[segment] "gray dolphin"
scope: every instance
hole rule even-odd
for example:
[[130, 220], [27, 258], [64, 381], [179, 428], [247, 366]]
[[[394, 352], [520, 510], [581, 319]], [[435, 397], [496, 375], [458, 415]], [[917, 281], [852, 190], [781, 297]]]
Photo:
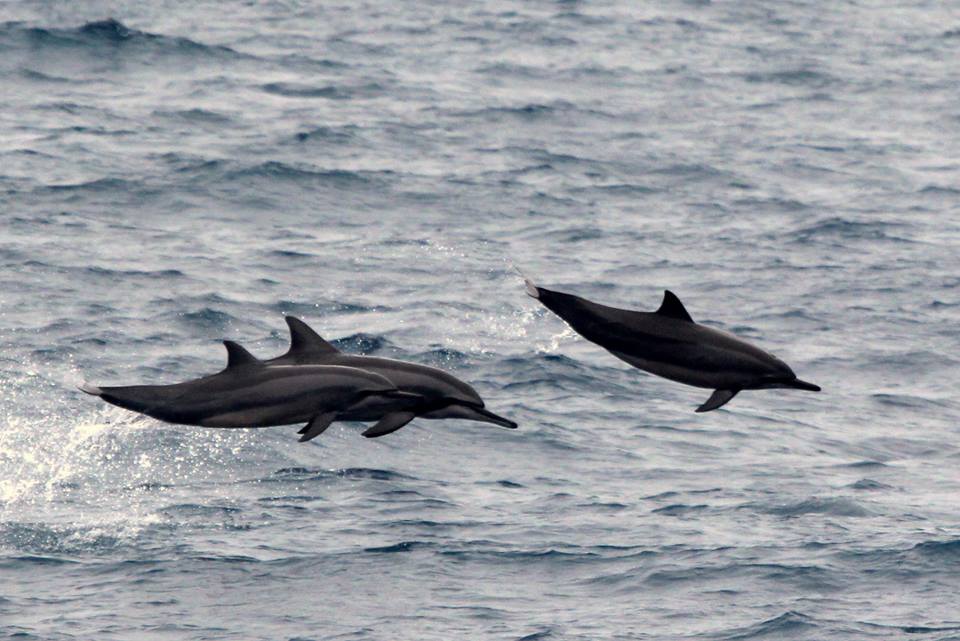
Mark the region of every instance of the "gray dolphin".
[[80, 386], [82, 391], [99, 397], [112, 404], [172, 423], [212, 427], [263, 427], [307, 422], [304, 432], [312, 438], [324, 431], [339, 414], [371, 398], [388, 398], [403, 402], [418, 402], [422, 400], [415, 394], [400, 391], [390, 380], [380, 374], [356, 368], [336, 365], [277, 366], [267, 367], [241, 346], [231, 341], [223, 341], [228, 353], [228, 366], [217, 374], [177, 384], [114, 387]]
[[326, 341], [303, 321], [293, 316], [285, 316], [291, 335], [291, 346], [284, 355], [262, 362], [269, 367], [296, 365], [317, 365], [354, 367], [384, 376], [396, 384], [398, 389], [412, 394], [411, 398], [372, 396], [338, 414], [336, 420], [349, 421], [378, 421], [375, 425], [363, 432], [363, 436], [370, 438], [386, 435], [399, 429], [417, 417], [429, 419], [464, 419], [490, 423], [513, 430], [517, 423], [486, 410], [484, 401], [471, 386], [442, 370], [419, 364], [378, 357], [345, 354]]
[[643, 312], [619, 309], [599, 304], [580, 297], [539, 287], [525, 278], [527, 293], [563, 319], [579, 334], [635, 367], [659, 376], [686, 384], [715, 390], [706, 402], [697, 408], [697, 413], [714, 410], [724, 405], [742, 390], [785, 388], [820, 391], [820, 387], [798, 379], [789, 366], [772, 355], [726, 332], [695, 323], [678, 298], [671, 291], [665, 291], [661, 307], [655, 312]]

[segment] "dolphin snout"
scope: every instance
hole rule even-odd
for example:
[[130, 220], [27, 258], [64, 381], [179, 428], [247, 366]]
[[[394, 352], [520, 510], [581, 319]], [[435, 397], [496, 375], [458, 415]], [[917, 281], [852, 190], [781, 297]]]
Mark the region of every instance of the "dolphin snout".
[[510, 429], [515, 429], [519, 426], [517, 423], [509, 419], [500, 416], [483, 408], [473, 407], [475, 408], [470, 408], [475, 415], [468, 417], [478, 421], [490, 423]]
[[821, 387], [817, 385], [798, 379], [795, 379], [785, 384], [789, 387], [809, 391], [817, 392], [821, 391]]

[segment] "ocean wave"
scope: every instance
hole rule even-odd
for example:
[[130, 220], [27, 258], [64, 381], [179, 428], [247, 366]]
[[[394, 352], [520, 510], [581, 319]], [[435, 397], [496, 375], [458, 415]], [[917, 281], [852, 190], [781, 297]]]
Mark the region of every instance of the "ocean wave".
[[370, 98], [386, 94], [390, 88], [379, 82], [372, 82], [356, 85], [322, 85], [318, 86], [292, 82], [271, 82], [260, 86], [261, 90], [268, 94], [291, 98], [321, 98], [333, 100], [349, 100], [359, 98]]
[[200, 330], [217, 330], [221, 332], [239, 320], [232, 315], [224, 311], [210, 307], [204, 307], [202, 308], [184, 312], [177, 312], [173, 315], [177, 320], [184, 324]]
[[766, 513], [787, 517], [794, 517], [812, 514], [819, 514], [842, 517], [865, 517], [872, 516], [873, 512], [863, 506], [854, 499], [841, 497], [832, 497], [826, 498], [814, 497], [807, 499], [790, 503], [775, 505], [753, 505], [752, 507]]
[[336, 127], [324, 126], [298, 132], [294, 135], [294, 139], [299, 143], [310, 142], [330, 143], [337, 144], [346, 145], [354, 143], [358, 139], [360, 128], [356, 126], [350, 125], [351, 126]]
[[865, 478], [850, 484], [847, 487], [858, 490], [876, 491], [892, 489], [892, 486], [875, 480]]
[[[80, 526], [68, 525], [57, 525], [41, 522], [0, 522], [0, 547], [29, 553], [31, 562], [46, 564], [57, 564], [72, 563], [76, 555], [111, 553], [125, 540], [121, 531], [99, 525]], [[21, 560], [28, 557], [19, 557]]]
[[37, 555], [0, 556], [0, 568], [12, 570], [28, 570], [32, 566], [56, 566], [74, 564], [78, 563], [78, 561], [61, 557]]
[[813, 618], [798, 612], [790, 611], [773, 618], [758, 623], [745, 628], [729, 632], [724, 632], [719, 638], [731, 641], [745, 641], [751, 639], [776, 639], [791, 638], [811, 632], [820, 628]]
[[469, 355], [461, 351], [449, 348], [438, 348], [426, 352], [422, 352], [413, 356], [412, 360], [423, 364], [441, 368], [460, 367], [469, 361]]
[[246, 181], [250, 179], [267, 179], [273, 182], [282, 181], [323, 184], [340, 187], [368, 188], [374, 185], [385, 186], [395, 175], [390, 171], [354, 171], [337, 169], [321, 170], [308, 166], [291, 164], [277, 161], [268, 161], [254, 165], [226, 171], [223, 177], [231, 181]]
[[925, 541], [913, 546], [912, 551], [926, 557], [942, 560], [948, 560], [953, 562], [960, 561], [960, 539], [951, 539], [947, 540], [939, 540]]
[[668, 516], [688, 516], [695, 515], [701, 511], [709, 508], [709, 506], [704, 504], [694, 505], [676, 504], [675, 504], [653, 509], [652, 513]]
[[925, 540], [907, 547], [900, 543], [874, 548], [851, 547], [837, 550], [832, 554], [836, 561], [861, 569], [867, 569], [871, 574], [896, 579], [907, 577], [914, 578], [938, 574], [943, 574], [953, 577], [960, 576], [960, 539], [948, 539]]
[[124, 179], [109, 177], [106, 177], [80, 183], [47, 185], [43, 189], [55, 192], [60, 191], [81, 191], [98, 193], [109, 193], [135, 190], [139, 188], [139, 184]]
[[101, 278], [116, 279], [141, 278], [164, 280], [185, 278], [186, 276], [180, 269], [173, 269], [144, 270], [136, 269], [117, 269], [100, 266], [90, 266], [83, 268], [83, 271], [90, 275]]
[[49, 83], [64, 84], [77, 82], [77, 80], [64, 76], [60, 76], [31, 69], [20, 69], [19, 73], [22, 78], [29, 81], [45, 82]]
[[610, 367], [590, 365], [564, 354], [538, 352], [522, 357], [512, 357], [501, 360], [497, 365], [506, 372], [510, 372], [509, 381], [501, 385], [502, 390], [528, 390], [543, 389], [558, 390], [579, 395], [583, 389], [598, 385], [609, 394], [627, 394], [635, 397], [638, 392], [634, 382], [622, 378], [610, 379]]
[[242, 512], [241, 508], [233, 506], [227, 506], [206, 504], [186, 503], [181, 504], [176, 504], [161, 508], [161, 512], [168, 516], [179, 517], [186, 516], [191, 517], [195, 516], [205, 518], [211, 517], [218, 518], [224, 515], [230, 515]]
[[442, 556], [466, 560], [545, 564], [568, 563], [576, 564], [587, 563], [600, 557], [599, 553], [590, 550], [570, 551], [553, 548], [519, 549], [484, 549], [489, 541], [476, 541], [458, 549], [442, 549], [437, 552]]
[[[288, 315], [296, 315], [317, 317], [321, 318], [328, 315], [341, 314], [359, 314], [375, 312], [384, 312], [391, 311], [391, 307], [381, 306], [371, 306], [355, 303], [331, 300], [320, 300], [308, 303], [289, 300], [280, 300], [270, 305], [270, 309]], [[314, 257], [312, 254], [293, 252], [270, 252], [271, 255], [292, 259]], [[322, 325], [315, 328], [323, 335]]]
[[[457, 119], [476, 119], [500, 121], [505, 118], [535, 122], [561, 117], [588, 116], [607, 118], [612, 116], [602, 111], [581, 107], [571, 102], [563, 100], [559, 100], [546, 103], [529, 103], [512, 106], [491, 106], [478, 109], [454, 111], [447, 114]], [[523, 68], [510, 67], [512, 73], [524, 74]], [[480, 70], [481, 73], [491, 73], [485, 70]]]
[[934, 406], [944, 408], [949, 408], [952, 404], [948, 401], [935, 399], [931, 399], [915, 395], [876, 393], [869, 396], [879, 403], [885, 405], [908, 408], [918, 409], [922, 409]]
[[277, 482], [324, 480], [337, 478], [346, 479], [365, 479], [383, 481], [406, 480], [416, 480], [416, 477], [394, 471], [375, 468], [347, 468], [331, 470], [300, 467], [292, 467], [290, 468], [282, 468], [261, 480]]
[[893, 223], [874, 221], [866, 222], [849, 220], [839, 217], [830, 217], [789, 233], [786, 237], [789, 242], [800, 243], [820, 242], [824, 240], [850, 240], [875, 241], [914, 242], [904, 236], [895, 234], [893, 230], [903, 230], [908, 226], [904, 223]]
[[665, 588], [685, 583], [694, 583], [702, 586], [714, 582], [743, 581], [746, 577], [823, 592], [837, 590], [842, 583], [837, 581], [834, 571], [818, 565], [796, 565], [781, 563], [742, 563], [734, 562], [714, 565], [701, 565], [694, 567], [662, 567], [651, 571], [644, 577], [643, 582], [647, 586]]
[[199, 108], [191, 108], [193, 109], [171, 110], [157, 110], [152, 113], [157, 116], [197, 124], [203, 124], [222, 125], [231, 124], [234, 120], [228, 115], [220, 112]]
[[364, 548], [366, 549], [362, 550], [367, 553], [382, 554], [404, 553], [416, 550], [430, 549], [436, 545], [434, 543], [419, 541], [406, 541], [386, 546]]
[[0, 25], [0, 41], [9, 47], [26, 46], [32, 48], [43, 48], [48, 51], [50, 47], [68, 48], [87, 52], [93, 55], [101, 54], [105, 48], [133, 53], [139, 51], [172, 56], [187, 56], [194, 60], [198, 55], [220, 58], [242, 58], [242, 54], [226, 46], [204, 44], [185, 38], [151, 33], [131, 28], [117, 20], [111, 18], [87, 23], [75, 28], [55, 28], [31, 27], [23, 23], [9, 22]]
[[749, 72], [741, 76], [746, 82], [756, 84], [779, 84], [783, 85], [807, 87], [820, 89], [837, 83], [838, 79], [828, 73], [812, 69], [799, 68], [782, 70], [759, 72]]
[[357, 333], [345, 337], [334, 339], [331, 342], [336, 348], [346, 352], [367, 355], [377, 354], [384, 351], [397, 351], [397, 348], [386, 338], [382, 336], [364, 333]]

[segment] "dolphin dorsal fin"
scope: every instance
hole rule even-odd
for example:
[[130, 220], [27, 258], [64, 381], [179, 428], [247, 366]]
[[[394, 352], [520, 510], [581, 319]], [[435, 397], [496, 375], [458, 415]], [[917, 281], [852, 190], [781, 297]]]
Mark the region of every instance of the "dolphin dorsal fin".
[[244, 365], [253, 364], [259, 364], [261, 361], [254, 356], [245, 348], [234, 341], [226, 340], [223, 342], [228, 354], [227, 370]]
[[694, 322], [692, 318], [683, 305], [679, 298], [669, 290], [665, 290], [663, 300], [660, 307], [656, 312], [657, 314], [680, 320]]
[[291, 337], [291, 345], [287, 353], [289, 355], [310, 355], [317, 356], [338, 354], [338, 350], [318, 334], [303, 321], [293, 316], [285, 316], [289, 328]]

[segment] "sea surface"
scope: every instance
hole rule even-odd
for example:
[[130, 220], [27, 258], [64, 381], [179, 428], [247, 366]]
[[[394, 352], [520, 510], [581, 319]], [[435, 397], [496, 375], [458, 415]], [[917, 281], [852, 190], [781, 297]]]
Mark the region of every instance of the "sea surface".
[[[762, 640], [960, 639], [960, 13], [955, 3], [859, 1], [473, 2], [94, 2], [6, 0], [0, 11], [0, 637], [29, 640]], [[255, 430], [216, 430], [163, 424], [82, 395], [75, 385], [175, 382], [215, 372], [225, 363], [224, 338], [271, 358], [287, 349], [284, 314], [298, 315], [346, 351], [400, 358], [444, 368], [478, 388], [491, 410], [520, 422], [516, 432], [472, 422], [421, 420], [379, 440], [363, 439], [358, 424], [338, 424], [313, 442], [298, 444], [295, 426]], [[643, 374], [579, 337], [525, 294], [516, 267], [543, 285], [619, 307], [655, 310], [666, 288], [677, 293], [695, 320], [734, 332], [780, 356], [824, 392], [746, 391], [718, 412], [694, 414], [709, 392]]]

